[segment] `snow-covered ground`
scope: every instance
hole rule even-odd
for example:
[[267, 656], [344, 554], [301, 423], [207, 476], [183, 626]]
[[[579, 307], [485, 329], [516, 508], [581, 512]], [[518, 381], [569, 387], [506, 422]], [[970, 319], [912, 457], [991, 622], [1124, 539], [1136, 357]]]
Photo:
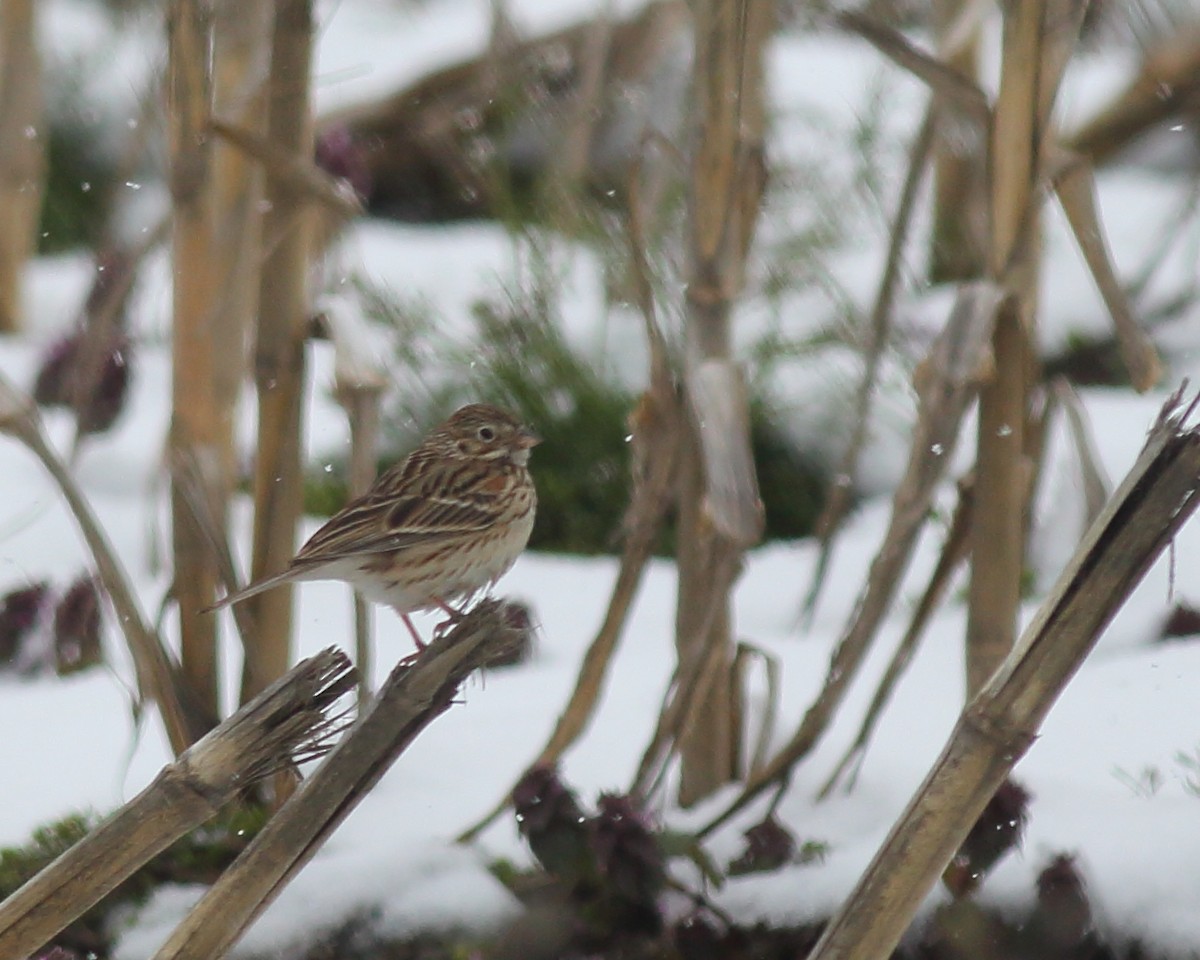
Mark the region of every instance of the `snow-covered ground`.
[[[1199, 950], [1200, 800], [1177, 756], [1200, 749], [1196, 696], [1200, 643], [1154, 643], [1164, 615], [1177, 600], [1200, 602], [1200, 523], [1192, 522], [1176, 542], [1174, 594], [1166, 559], [1153, 568], [1063, 696], [1016, 773], [1034, 796], [1023, 852], [1009, 856], [985, 882], [980, 896], [1001, 906], [1028, 902], [1039, 871], [1059, 852], [1076, 853], [1102, 930], [1179, 956]], [[459, 703], [425, 732], [251, 931], [239, 951], [268, 951], [369, 908], [387, 931], [492, 926], [517, 910], [516, 900], [485, 869], [493, 857], [530, 860], [511, 820], [501, 821], [469, 849], [450, 839], [491, 805], [541, 746], [570, 691], [584, 649], [597, 629], [615, 573], [613, 560], [528, 554], [502, 583], [499, 592], [530, 601], [542, 626], [536, 658], [526, 666], [473, 681]], [[800, 770], [778, 814], [800, 837], [829, 844], [825, 862], [730, 881], [714, 899], [741, 920], [800, 921], [827, 914], [845, 896], [945, 741], [962, 702], [964, 607], [957, 594], [939, 611], [871, 746], [854, 792], [817, 803], [813, 796], [850, 739], [933, 560], [937, 538], [931, 534], [832, 735]], [[143, 787], [170, 755], [153, 715], [135, 729], [130, 712], [130, 667], [110, 623], [106, 643], [114, 668], [65, 679], [0, 679], [0, 767], [7, 775], [0, 815], [0, 844], [21, 842], [35, 825], [84, 807], [107, 812]], [[152, 614], [166, 586], [166, 573], [151, 566], [165, 539], [161, 452], [168, 414], [170, 359], [162, 340], [169, 301], [160, 261], [137, 294], [135, 326], [141, 333], [132, 403], [114, 430], [84, 448], [77, 476]], [[783, 675], [779, 738], [789, 733], [824, 678], [829, 655], [888, 519], [887, 498], [869, 500], [847, 524], [812, 629], [799, 635], [796, 613], [816, 560], [811, 543], [775, 544], [751, 552], [736, 595], [736, 632], [780, 659]], [[317, 77], [321, 103], [347, 102], [474, 50], [486, 33], [488, 4], [443, 0], [408, 6], [344, 0], [325, 8]], [[596, 720], [563, 764], [564, 777], [589, 803], [599, 791], [627, 787], [671, 673], [675, 575], [671, 563], [654, 561], [637, 600]], [[417, 229], [367, 222], [354, 227], [342, 251], [343, 263], [408, 296], [422, 297], [462, 330], [471, 298], [490, 293], [511, 265], [511, 242], [494, 226]], [[771, 75], [776, 101], [794, 113], [814, 104], [848, 130], [873, 85], [888, 78], [888, 130], [910, 132], [922, 105], [917, 85], [883, 69], [874, 53], [850, 39], [780, 39], [773, 51]], [[0, 443], [0, 589], [48, 578], [63, 586], [89, 562], [76, 528], [37, 464], [13, 441]], [[1115, 481], [1132, 463], [1165, 395], [1200, 368], [1200, 313], [1174, 329], [1175, 361], [1161, 391], [1142, 398], [1125, 391], [1084, 391], [1101, 461]], [[1103, 212], [1119, 267], [1139, 268], [1183, 195], [1184, 186], [1159, 174], [1125, 170], [1101, 177]], [[31, 384], [39, 348], [70, 320], [86, 289], [88, 265], [81, 257], [60, 257], [33, 264], [28, 294], [37, 324], [27, 336], [0, 340], [0, 371], [23, 386]], [[1048, 217], [1041, 334], [1048, 347], [1104, 326], [1102, 307], [1060, 217]], [[1035, 561], [1041, 583], [1049, 582], [1079, 534], [1073, 465], [1059, 437], [1047, 476]], [[317, 583], [298, 589], [298, 656], [352, 637], [350, 600], [341, 585]], [[843, 396], [851, 376], [843, 364], [794, 366], [776, 385], [800, 437], [813, 437], [830, 391]], [[199, 891], [164, 889], [129, 924], [119, 956], [148, 958]], [[328, 395], [333, 361], [327, 346], [315, 346], [309, 444], [313, 456], [343, 451], [348, 431]], [[599, 265], [579, 250], [563, 290], [564, 321], [585, 341], [601, 320]], [[1092, 55], [1069, 74], [1065, 95], [1073, 115], [1083, 115], [1118, 84], [1128, 60]], [[877, 229], [835, 262], [839, 277], [859, 302], [869, 303], [885, 240]], [[377, 683], [411, 644], [391, 613], [376, 611]], [[511, 3], [520, 24], [556, 27], [594, 4]], [[872, 448], [874, 485], [883, 487], [902, 467], [902, 423]], [[1198, 279], [1194, 242], [1161, 266], [1156, 282], [1163, 290]], [[718, 862], [727, 862], [762, 809], [752, 809], [710, 841]], [[947, 300], [933, 293], [903, 305], [908, 314], [929, 324]], [[692, 813], [661, 807], [663, 821], [682, 826], [703, 821], [729, 794]], [[84, 4], [63, 0], [49, 6], [55, 23], [69, 24]], [[830, 150], [784, 128], [785, 150]], [[1162, 775], [1157, 790], [1137, 790], [1130, 783], [1152, 767]], [[62, 446], [70, 440], [66, 420], [51, 414], [49, 431]], [[811, 315], [784, 312], [793, 334], [812, 328]], [[226, 627], [229, 676], [239, 668], [230, 625]], [[239, 542], [248, 542], [248, 509], [239, 505]], [[63, 30], [77, 41], [94, 29]]]

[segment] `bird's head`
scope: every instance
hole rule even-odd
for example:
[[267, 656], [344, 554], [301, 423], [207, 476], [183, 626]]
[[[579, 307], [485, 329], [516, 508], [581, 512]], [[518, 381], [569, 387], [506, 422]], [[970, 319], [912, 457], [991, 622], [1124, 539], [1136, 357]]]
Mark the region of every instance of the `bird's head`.
[[496, 460], [507, 459], [519, 465], [526, 465], [531, 448], [541, 442], [541, 438], [534, 433], [509, 411], [488, 404], [474, 403], [460, 408], [429, 436], [426, 446], [434, 445], [439, 452], [449, 457], [482, 460]]

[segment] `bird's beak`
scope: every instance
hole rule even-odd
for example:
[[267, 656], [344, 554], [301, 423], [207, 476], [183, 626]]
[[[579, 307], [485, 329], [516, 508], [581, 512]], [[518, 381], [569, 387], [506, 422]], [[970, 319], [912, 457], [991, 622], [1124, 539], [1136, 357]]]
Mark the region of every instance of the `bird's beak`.
[[529, 449], [541, 443], [543, 438], [525, 427], [522, 427], [517, 434], [516, 445], [519, 449]]

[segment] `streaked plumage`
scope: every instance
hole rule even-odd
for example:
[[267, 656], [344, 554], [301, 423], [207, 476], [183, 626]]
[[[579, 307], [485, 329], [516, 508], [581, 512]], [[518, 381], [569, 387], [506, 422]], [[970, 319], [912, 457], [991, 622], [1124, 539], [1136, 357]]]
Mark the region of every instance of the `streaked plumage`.
[[224, 598], [216, 607], [235, 603], [289, 581], [333, 579], [348, 582], [370, 600], [391, 606], [401, 615], [418, 645], [422, 645], [408, 614], [414, 611], [450, 605], [491, 585], [511, 567], [529, 540], [536, 507], [536, 494], [527, 466], [530, 448], [540, 441], [512, 414], [484, 403], [464, 406], [431, 433], [405, 459], [382, 474], [367, 492], [346, 505], [309, 538], [284, 572], [260, 580]]

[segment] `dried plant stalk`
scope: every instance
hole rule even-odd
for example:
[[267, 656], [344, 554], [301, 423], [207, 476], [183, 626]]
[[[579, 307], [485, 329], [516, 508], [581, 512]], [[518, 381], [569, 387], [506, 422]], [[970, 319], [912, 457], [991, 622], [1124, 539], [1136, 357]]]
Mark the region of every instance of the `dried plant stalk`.
[[[934, 164], [933, 223], [930, 240], [930, 261], [928, 273], [931, 282], [975, 280], [983, 275], [984, 229], [981, 222], [986, 220], [986, 198], [983, 194], [983, 151], [961, 149], [962, 130], [945, 133], [937, 142]], [[933, 19], [941, 59], [949, 68], [974, 81], [978, 73], [980, 29], [978, 22], [964, 32], [963, 41], [953, 48], [954, 33], [966, 8], [974, 4], [976, 0], [934, 0]], [[952, 120], [947, 115], [943, 112], [943, 120]]]
[[586, 181], [596, 128], [604, 114], [603, 104], [614, 26], [611, 16], [602, 10], [587, 26], [577, 63], [579, 81], [571, 101], [567, 106], [561, 149], [550, 157], [550, 176], [549, 185], [554, 203], [551, 216], [560, 223], [566, 233], [578, 230], [582, 211], [580, 207], [581, 191]]
[[[260, 165], [234, 147], [219, 140], [212, 145], [212, 189], [217, 242], [218, 276], [222, 278], [219, 305], [210, 318], [216, 353], [213, 375], [215, 422], [212, 507], [215, 527], [226, 540], [229, 504], [239, 482], [240, 466], [234, 435], [237, 407], [248, 372], [250, 333], [256, 320], [261, 239], [260, 233], [264, 178]], [[238, 117], [242, 127], [258, 133], [265, 124], [265, 83], [269, 65], [271, 0], [219, 0], [213, 3], [213, 113]]]
[[[727, 660], [727, 652], [721, 645], [709, 644], [697, 646], [680, 658], [668, 688], [652, 737], [641, 758], [630, 788], [631, 795], [647, 797], [665, 775], [672, 748], [678, 746], [683, 737], [692, 730], [700, 712], [706, 705], [706, 695], [711, 691], [719, 698], [725, 691], [718, 685], [727, 674], [732, 675], [732, 661]], [[708, 616], [708, 620], [692, 619], [693, 628], [699, 635], [721, 625], [713, 622], [720, 612], [716, 604], [708, 603], [697, 614]], [[732, 581], [735, 574], [734, 557], [728, 555], [722, 558], [727, 567], [713, 571], [712, 580], [719, 582], [718, 577]], [[739, 759], [732, 749], [733, 745], [722, 741], [718, 745], [729, 753], [729, 762], [736, 764]]]
[[1079, 396], [1065, 379], [1057, 378], [1051, 385], [1052, 395], [1058, 407], [1064, 412], [1079, 466], [1086, 523], [1090, 525], [1100, 513], [1108, 499], [1111, 485], [1096, 450], [1093, 433]]
[[900, 66], [928, 85], [937, 96], [939, 111], [953, 110], [957, 119], [967, 121], [985, 130], [990, 120], [990, 109], [985, 94], [974, 80], [936, 58], [918, 49], [900, 33], [860, 13], [848, 12], [837, 15], [838, 23], [860, 35]]
[[916, 538], [926, 520], [933, 493], [956, 442], [963, 416], [991, 362], [988, 347], [1000, 291], [989, 283], [964, 284], [945, 328], [917, 372], [918, 422], [914, 428], [907, 470], [894, 496], [891, 519], [884, 540], [868, 574], [867, 581], [834, 652], [823, 688], [786, 745], [758, 772], [749, 777], [736, 800], [701, 832], [708, 834], [774, 783], [784, 781], [795, 764], [808, 753], [831, 721], [859, 667], [909, 563]]
[[[363, 208], [353, 191], [336, 178], [317, 167], [310, 157], [294, 153], [279, 144], [224, 120], [213, 119], [210, 126], [214, 132], [247, 155], [259, 161], [274, 179], [275, 190], [290, 194], [291, 198], [318, 203], [343, 220], [350, 219], [362, 213]], [[291, 228], [285, 219], [282, 226]]]
[[1086, 5], [1078, 0], [1017, 0], [1005, 9], [1001, 78], [990, 143], [992, 223], [987, 265], [990, 278], [1004, 285], [1010, 294], [997, 316], [994, 338], [995, 376], [981, 388], [976, 470], [976, 509], [971, 537], [972, 563], [968, 600], [966, 676], [968, 696], [979, 690], [1013, 646], [1023, 567], [1028, 466], [1024, 454], [1024, 436], [1035, 357], [1033, 346], [1038, 248], [1038, 189], [1051, 108]]
[[919, 132], [910, 148], [907, 173], [892, 225], [887, 256], [872, 308], [869, 339], [863, 350], [863, 371], [856, 397], [850, 437], [841, 461], [828, 487], [824, 506], [815, 526], [819, 549], [815, 572], [801, 611], [806, 619], [812, 617], [828, 569], [834, 538], [849, 507], [860, 456], [865, 443], [881, 363], [891, 335], [892, 309], [899, 284], [902, 255], [909, 233], [921, 184], [928, 168], [935, 129], [935, 114], [932, 105], [926, 110]]
[[[212, 322], [214, 308], [221, 299], [211, 172], [211, 142], [206, 130], [211, 106], [211, 16], [207, 5], [196, 0], [173, 0], [168, 15], [168, 108], [171, 124], [171, 186], [173, 206], [173, 337], [172, 415], [169, 440], [171, 461], [185, 456], [202, 466], [198, 474], [206, 498], [214, 498], [218, 414], [215, 393], [216, 346]], [[172, 481], [172, 543], [174, 559], [174, 595], [178, 605], [183, 675], [197, 701], [214, 719], [217, 715], [219, 683], [215, 617], [202, 612], [216, 599], [217, 574], [210, 549], [176, 483]]]
[[[735, 663], [735, 677], [740, 681], [745, 677], [753, 660], [757, 659], [762, 665], [766, 687], [764, 693], [758, 732], [749, 751], [745, 767], [746, 775], [755, 775], [765, 764], [770, 746], [774, 738], [778, 716], [782, 683], [782, 666], [777, 656], [751, 644], [739, 642]], [[740, 696], [745, 689], [745, 683], [739, 681], [736, 691]]]
[[911, 661], [929, 620], [944, 596], [956, 572], [969, 555], [969, 534], [973, 509], [973, 477], [960, 481], [958, 503], [934, 570], [910, 620], [909, 625], [886, 668], [869, 705], [856, 737], [819, 792], [819, 799], [827, 798], [845, 772], [851, 770], [845, 784], [848, 792], [853, 786], [872, 734], [896, 685]]
[[[1022, 16], [1041, 17], [1035, 52], [1028, 44], [1010, 57], [1017, 73], [1030, 64], [1031, 77], [1009, 85], [1004, 116], [993, 123], [984, 94], [976, 84], [941, 61], [915, 48], [903, 35], [858, 13], [841, 14], [838, 22], [864, 37], [892, 60], [928, 84], [936, 95], [940, 114], [950, 110], [954, 115], [940, 122], [964, 125], [983, 136], [990, 128], [993, 152], [1001, 159], [992, 165], [993, 232], [988, 255], [988, 275], [1018, 291], [1034, 288], [1030, 273], [1037, 254], [1030, 244], [1036, 232], [1039, 189], [1026, 187], [1034, 202], [1021, 208], [1022, 196], [1015, 192], [1021, 177], [1013, 172], [1021, 167], [1038, 184], [1046, 177], [1054, 184], [1090, 268], [1114, 320], [1123, 357], [1135, 385], [1144, 390], [1161, 376], [1160, 363], [1152, 345], [1134, 322], [1124, 292], [1117, 282], [1097, 213], [1089, 162], [1093, 162], [1090, 127], [1057, 145], [1050, 141], [1049, 115], [1062, 72], [1073, 47], [1086, 4], [1079, 0], [1055, 0], [1040, 11], [1032, 4]], [[1177, 112], [1195, 87], [1196, 37], [1191, 36], [1147, 72], [1115, 108], [1116, 138], [1122, 144], [1144, 127], [1127, 128], [1126, 122], [1144, 112], [1159, 119], [1156, 107], [1167, 100]], [[968, 4], [949, 31], [950, 59], [971, 31], [980, 3]], [[1027, 150], [1017, 142], [1023, 134], [1019, 103], [1024, 101], [1038, 130]], [[1156, 70], [1173, 80], [1150, 81]], [[1037, 53], [1042, 61], [1027, 60]], [[1002, 122], [1006, 133], [997, 134]]]
[[1059, 157], [1054, 158], [1058, 171], [1051, 179], [1069, 223], [1113, 321], [1122, 358], [1135, 388], [1142, 393], [1154, 386], [1162, 377], [1162, 365], [1155, 348], [1136, 322], [1131, 305], [1116, 275], [1097, 207], [1095, 184], [1090, 165], [1081, 157]]
[[[585, 655], [574, 689], [547, 742], [531, 766], [553, 764], [582, 735], [599, 700], [608, 671], [630, 609], [674, 495], [683, 414], [671, 370], [666, 341], [657, 322], [650, 272], [645, 253], [645, 220], [637, 169], [630, 180], [627, 232], [632, 273], [637, 302], [643, 318], [650, 359], [650, 384], [627, 422], [631, 433], [632, 494], [622, 521], [623, 546], [617, 577], [602, 624]], [[471, 842], [509, 807], [511, 788], [490, 811], [456, 838], [459, 843]]]
[[0, 333], [17, 331], [21, 325], [21, 278], [26, 262], [35, 250], [45, 170], [41, 67], [35, 33], [35, 0], [4, 0], [0, 5]]
[[[361, 328], [361, 317], [356, 310], [335, 302], [322, 312], [322, 323], [335, 348], [335, 394], [347, 417], [350, 428], [350, 451], [348, 469], [348, 492], [351, 499], [364, 494], [375, 479], [377, 470], [376, 462], [383, 390], [388, 382], [381, 359], [370, 350], [366, 331]], [[365, 708], [371, 696], [371, 620], [367, 601], [356, 592], [353, 598], [355, 633], [355, 657], [359, 670], [358, 704], [361, 710]]]
[[134, 661], [140, 695], [157, 703], [172, 750], [178, 756], [211, 726], [205, 713], [193, 707], [187, 699], [186, 686], [180, 682], [177, 668], [158, 637], [145, 620], [126, 572], [69, 471], [47, 441], [39, 414], [32, 400], [18, 391], [0, 376], [0, 432], [13, 436], [35, 455], [52, 477], [76, 520], [94, 560], [99, 577], [116, 611], [116, 618]]
[[[680, 711], [694, 716], [697, 722], [679, 731], [681, 761], [680, 802], [686, 805], [701, 799], [737, 775], [737, 732], [729, 692], [733, 657], [729, 596], [743, 550], [761, 536], [763, 517], [749, 440], [749, 416], [743, 371], [731, 358], [731, 308], [743, 285], [746, 259], [756, 224], [765, 182], [763, 50], [774, 20], [774, 6], [765, 0], [705, 0], [694, 5], [695, 49], [693, 67], [694, 141], [688, 197], [689, 239], [687, 298], [685, 393], [688, 410], [681, 453], [678, 528], [679, 587], [676, 616], [676, 645], [680, 664], [715, 662], [715, 670], [702, 673], [711, 682], [690, 688], [699, 709]], [[676, 697], [689, 688], [680, 685]]]
[[488, 599], [477, 605], [445, 637], [435, 640], [425, 652], [398, 665], [373, 702], [317, 770], [303, 784], [212, 887], [155, 956], [155, 960], [215, 960], [225, 952], [312, 856], [424, 728], [454, 703], [461, 684], [472, 671], [515, 641], [518, 632], [507, 625], [505, 604]]
[[1148, 52], [1138, 74], [1120, 94], [1063, 142], [1066, 147], [1089, 158], [1096, 165], [1104, 164], [1115, 158], [1122, 149], [1148, 130], [1190, 110], [1200, 92], [1200, 27], [1194, 26], [1166, 37], [1155, 49]]
[[1139, 459], [1092, 528], [1017, 646], [977, 696], [967, 705], [944, 750], [847, 901], [831, 921], [809, 957], [813, 960], [883, 960], [891, 955], [914, 914], [1000, 784], [1034, 740], [1041, 723], [1102, 632], [1144, 574], [1200, 503], [1200, 429], [1184, 426], [1197, 403], [1182, 411], [1177, 394], [1165, 407]]
[[1032, 354], [1028, 336], [1034, 308], [1036, 214], [1031, 205], [1040, 137], [1038, 102], [1042, 66], [1043, 12], [1040, 0], [1022, 0], [1009, 6], [1004, 18], [1001, 88], [996, 105], [990, 150], [992, 226], [988, 252], [988, 275], [1013, 284], [997, 318], [993, 342], [996, 375], [981, 388], [976, 461], [978, 510], [973, 514], [971, 570], [966, 651], [966, 681], [968, 697], [977, 692], [1012, 647], [1020, 588], [1024, 543], [1023, 455], [1023, 434]]
[[210, 818], [254, 781], [288, 765], [326, 753], [341, 727], [339, 716], [331, 714], [334, 703], [352, 687], [354, 668], [342, 653], [331, 648], [303, 662], [205, 736], [161, 772], [149, 786], [0, 904], [0, 957], [23, 957], [31, 954], [173, 842]]
[[[349, 492], [351, 496], [358, 496], [366, 492], [376, 475], [375, 455], [380, 417], [380, 396], [376, 393], [357, 393], [344, 402], [351, 427], [351, 448], [349, 476]], [[359, 709], [365, 708], [371, 696], [372, 637], [370, 612], [367, 601], [356, 593], [353, 599], [356, 661], [361, 670], [358, 693]]]
[[[255, 373], [259, 407], [259, 428], [254, 483], [255, 510], [251, 577], [255, 579], [283, 570], [294, 552], [296, 528], [302, 504], [301, 436], [305, 366], [304, 344], [308, 318], [309, 230], [302, 199], [275, 166], [267, 168], [266, 199], [270, 207], [262, 222], [266, 252], [261, 267]], [[274, 148], [306, 164], [313, 153], [313, 137], [309, 96], [314, 15], [312, 0], [277, 0], [272, 37], [272, 54], [268, 95], [268, 140]], [[256, 627], [256, 642], [247, 650], [242, 679], [242, 700], [248, 699], [286, 670], [290, 655], [292, 588], [287, 584], [247, 601]]]
[[976, 465], [978, 510], [974, 511], [971, 539], [972, 568], [968, 594], [966, 685], [968, 695], [977, 692], [1011, 648], [1014, 638], [1024, 555], [1025, 477], [1027, 469], [1023, 451], [1024, 424], [1029, 380], [1030, 346], [1018, 300], [1010, 297], [998, 313], [993, 347], [997, 368], [996, 376], [981, 389]]

